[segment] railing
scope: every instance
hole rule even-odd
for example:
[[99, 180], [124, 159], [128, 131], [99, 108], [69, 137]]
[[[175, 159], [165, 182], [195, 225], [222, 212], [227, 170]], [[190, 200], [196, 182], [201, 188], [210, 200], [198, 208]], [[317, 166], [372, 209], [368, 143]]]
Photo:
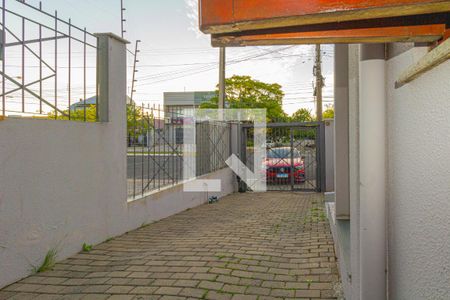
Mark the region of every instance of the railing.
[[[127, 108], [128, 127], [126, 143], [128, 147], [127, 156], [127, 183], [128, 197], [132, 199], [142, 197], [147, 193], [161, 189], [165, 187], [175, 185], [192, 178], [184, 178], [184, 126], [186, 122], [193, 122], [192, 112], [187, 113], [180, 109], [166, 109], [160, 105], [146, 106], [139, 106], [134, 103], [128, 103]], [[221, 169], [226, 166], [225, 161], [230, 155], [230, 125], [222, 122], [198, 122], [195, 127], [196, 137], [196, 170], [194, 174], [201, 176]]]
[[64, 120], [89, 121], [97, 121], [97, 52], [97, 38], [83, 28], [73, 25], [70, 20], [63, 20], [58, 17], [58, 12], [50, 13], [43, 10], [41, 2], [37, 8], [23, 1], [14, 0], [0, 0], [1, 26], [0, 36], [1, 48], [1, 76], [0, 115], [6, 116], [27, 117]]

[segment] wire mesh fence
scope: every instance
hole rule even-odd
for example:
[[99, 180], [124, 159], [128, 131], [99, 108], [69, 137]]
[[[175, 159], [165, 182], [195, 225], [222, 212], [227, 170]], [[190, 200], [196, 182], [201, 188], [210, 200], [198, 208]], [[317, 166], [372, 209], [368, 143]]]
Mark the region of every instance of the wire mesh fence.
[[28, 117], [48, 119], [83, 121], [97, 121], [97, 38], [85, 29], [73, 25], [70, 19], [64, 20], [58, 17], [58, 12], [49, 13], [44, 10], [40, 1], [38, 8], [24, 1], [12, 0], [0, 0], [1, 26], [0, 36], [1, 76], [0, 115], [12, 117]]
[[[175, 185], [192, 178], [184, 178], [184, 154], [185, 149], [184, 126], [195, 121], [191, 110], [187, 112], [179, 108], [165, 108], [160, 105], [138, 105], [132, 103], [127, 105], [127, 141], [127, 189], [129, 198], [139, 198], [150, 192], [160, 190], [165, 187]], [[225, 160], [231, 155], [230, 145], [231, 125], [225, 122], [209, 122], [197, 122], [195, 128], [195, 152], [196, 162], [194, 175], [201, 176], [221, 169], [226, 166]]]

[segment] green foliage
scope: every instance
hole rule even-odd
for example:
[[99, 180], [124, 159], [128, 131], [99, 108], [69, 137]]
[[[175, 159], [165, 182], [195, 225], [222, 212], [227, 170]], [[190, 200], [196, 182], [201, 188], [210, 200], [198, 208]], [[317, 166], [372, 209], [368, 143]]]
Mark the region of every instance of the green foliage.
[[82, 250], [85, 252], [90, 252], [92, 250], [93, 246], [89, 244], [84, 243], [82, 247]]
[[291, 116], [290, 120], [293, 122], [310, 122], [314, 121], [314, 116], [313, 118], [311, 110], [304, 108], [302, 108], [298, 110]]
[[323, 119], [334, 119], [334, 107], [333, 105], [329, 105], [323, 113]]
[[151, 124], [154, 124], [154, 116], [150, 115], [143, 111], [142, 107], [134, 105], [127, 104], [127, 128], [128, 136], [129, 140], [137, 139], [140, 135], [145, 135], [151, 127]]
[[45, 257], [43, 262], [40, 267], [34, 267], [34, 272], [37, 273], [41, 273], [49, 270], [53, 268], [56, 262], [57, 250], [55, 249], [50, 249], [47, 253]]
[[[288, 120], [288, 116], [283, 110], [282, 105], [282, 101], [284, 94], [279, 84], [271, 84], [252, 79], [250, 76], [238, 76], [236, 75], [226, 79], [226, 86], [225, 90], [226, 96], [226, 100], [229, 104], [229, 108], [240, 109], [258, 109], [267, 108], [267, 117], [269, 122], [280, 122]], [[218, 90], [216, 90], [216, 96], [209, 101], [202, 104], [200, 107], [206, 109], [211, 109], [218, 108]]]
[[[97, 116], [96, 105], [90, 105], [86, 106], [86, 121], [89, 122], [96, 122], [97, 120]], [[84, 121], [85, 119], [85, 114], [84, 109], [76, 109], [78, 110], [74, 110], [70, 111], [70, 120], [75, 121]], [[65, 110], [63, 115], [59, 111], [56, 119], [55, 116], [55, 112], [53, 111], [48, 114], [48, 119], [67, 120], [69, 120], [69, 110]]]

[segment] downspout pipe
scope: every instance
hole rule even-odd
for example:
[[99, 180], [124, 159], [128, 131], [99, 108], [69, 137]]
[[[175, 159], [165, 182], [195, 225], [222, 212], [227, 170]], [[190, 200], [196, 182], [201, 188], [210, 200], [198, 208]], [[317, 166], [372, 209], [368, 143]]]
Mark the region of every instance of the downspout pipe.
[[369, 44], [360, 46], [360, 184], [360, 264], [361, 300], [381, 300], [386, 299], [386, 189], [386, 177], [387, 172], [386, 161], [387, 157], [386, 152], [387, 139], [386, 130], [386, 75], [385, 44]]

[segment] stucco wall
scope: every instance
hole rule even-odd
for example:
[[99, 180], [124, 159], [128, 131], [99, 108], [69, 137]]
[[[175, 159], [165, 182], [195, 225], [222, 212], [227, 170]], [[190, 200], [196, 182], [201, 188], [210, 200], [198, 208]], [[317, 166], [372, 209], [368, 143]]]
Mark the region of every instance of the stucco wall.
[[[39, 265], [49, 249], [56, 248], [58, 252], [58, 259], [63, 259], [80, 251], [83, 243], [96, 244], [145, 224], [161, 219], [207, 202], [205, 193], [183, 193], [181, 185], [153, 194], [147, 198], [127, 203], [126, 184], [126, 143], [116, 122], [98, 124], [19, 119], [8, 119], [0, 124], [0, 288], [31, 273], [32, 266]], [[227, 168], [205, 177], [210, 178], [221, 178], [224, 191], [220, 196], [234, 192], [233, 173]]]
[[391, 58], [387, 63], [388, 129], [388, 190], [389, 234], [389, 287], [390, 299], [400, 300], [437, 299], [450, 299], [450, 146], [450, 60], [439, 66], [399, 89], [394, 89], [394, 83], [401, 72], [426, 53], [427, 48], [415, 48]]

